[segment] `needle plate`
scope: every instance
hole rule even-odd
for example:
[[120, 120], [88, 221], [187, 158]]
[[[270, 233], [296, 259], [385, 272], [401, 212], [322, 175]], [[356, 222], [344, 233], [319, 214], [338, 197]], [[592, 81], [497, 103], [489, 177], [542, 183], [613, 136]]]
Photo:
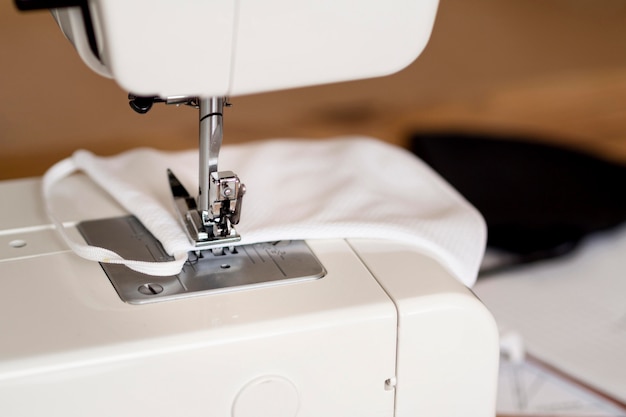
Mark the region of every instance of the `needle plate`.
[[[319, 279], [325, 275], [325, 270], [304, 240], [294, 240], [263, 243], [194, 252], [190, 252], [188, 261], [179, 275], [164, 277], [151, 276], [136, 272], [122, 265], [100, 263], [103, 269], [123, 301], [133, 304], [140, 304], [184, 298], [212, 293], [230, 291]], [[159, 241], [133, 216], [87, 221], [79, 224], [78, 228], [88, 244], [111, 249], [127, 259], [147, 261], [166, 261], [172, 259], [164, 250]]]

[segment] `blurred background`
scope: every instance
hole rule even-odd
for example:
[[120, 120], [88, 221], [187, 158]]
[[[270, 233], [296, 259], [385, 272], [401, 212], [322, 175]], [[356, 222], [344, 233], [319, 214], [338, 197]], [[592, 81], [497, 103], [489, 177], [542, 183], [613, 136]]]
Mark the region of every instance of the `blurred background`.
[[[422, 56], [408, 68], [390, 77], [232, 98], [233, 106], [225, 114], [225, 144], [279, 137], [321, 138], [349, 134], [374, 136], [404, 146], [413, 132], [447, 130], [515, 135], [538, 141], [560, 144], [621, 162], [626, 161], [626, 0], [442, 0], [431, 41]], [[82, 63], [48, 12], [18, 13], [10, 0], [0, 2], [0, 171], [0, 179], [40, 175], [53, 163], [82, 147], [106, 156], [137, 146], [150, 146], [166, 150], [187, 149], [197, 146], [197, 112], [191, 108], [156, 105], [148, 115], [137, 115], [127, 105], [126, 92], [92, 72]]]

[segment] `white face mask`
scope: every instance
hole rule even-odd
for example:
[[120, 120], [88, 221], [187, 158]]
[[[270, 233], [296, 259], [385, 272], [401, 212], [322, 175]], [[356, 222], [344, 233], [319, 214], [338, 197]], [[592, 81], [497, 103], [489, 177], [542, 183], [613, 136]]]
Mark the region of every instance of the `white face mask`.
[[[409, 152], [368, 138], [343, 138], [323, 141], [290, 140], [275, 140], [222, 148], [220, 164], [234, 170], [246, 185], [247, 191], [240, 223], [236, 228], [242, 237], [240, 245], [279, 240], [356, 238], [379, 239], [383, 251], [385, 239], [407, 243], [436, 258], [467, 286], [474, 283], [484, 250], [486, 232], [482, 217], [461, 196], [427, 166]], [[198, 155], [195, 151], [171, 153], [139, 148], [113, 157], [98, 157], [86, 151], [80, 151], [53, 166], [44, 177], [43, 191], [49, 216], [71, 249], [82, 257], [93, 261], [119, 263], [146, 274], [163, 276], [178, 274], [187, 259], [187, 252], [193, 249], [175, 214], [165, 170], [171, 168], [188, 190], [197, 190]], [[167, 262], [145, 262], [125, 259], [110, 250], [86, 245], [71, 238], [62, 222], [88, 219], [56, 219], [51, 196], [62, 180], [78, 171], [82, 171], [147, 228], [175, 260]], [[76, 194], [77, 203], [82, 196]]]

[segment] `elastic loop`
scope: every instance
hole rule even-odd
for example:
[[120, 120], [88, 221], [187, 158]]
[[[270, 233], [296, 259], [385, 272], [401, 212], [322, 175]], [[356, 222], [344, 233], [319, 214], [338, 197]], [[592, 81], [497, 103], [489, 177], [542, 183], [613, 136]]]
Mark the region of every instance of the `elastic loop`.
[[178, 251], [172, 254], [175, 260], [162, 262], [157, 262], [130, 260], [124, 258], [115, 252], [104, 248], [89, 245], [78, 242], [71, 237], [67, 232], [65, 225], [55, 216], [52, 206], [52, 201], [51, 197], [53, 186], [65, 178], [80, 170], [73, 158], [67, 158], [60, 161], [53, 166], [45, 173], [42, 183], [42, 192], [45, 204], [47, 215], [69, 248], [79, 256], [87, 260], [108, 263], [124, 265], [135, 271], [146, 274], [156, 276], [168, 276], [175, 275], [181, 272], [183, 266], [187, 260], [188, 254], [186, 251]]

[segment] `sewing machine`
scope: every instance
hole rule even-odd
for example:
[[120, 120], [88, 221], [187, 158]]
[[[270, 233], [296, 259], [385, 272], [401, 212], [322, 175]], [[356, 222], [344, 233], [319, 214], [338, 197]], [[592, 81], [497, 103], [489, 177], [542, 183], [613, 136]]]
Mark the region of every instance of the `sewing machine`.
[[[224, 97], [308, 85], [384, 75], [406, 67], [424, 49], [434, 20], [437, 0], [379, 2], [278, 0], [226, 2], [187, 0], [171, 4], [155, 0], [18, 2], [22, 8], [50, 7], [61, 28], [90, 69], [114, 79], [130, 93], [130, 107], [141, 113], [160, 102], [198, 107], [200, 113], [199, 192], [194, 198], [171, 171], [169, 177], [174, 202], [190, 241], [194, 242], [194, 272], [163, 279], [136, 273], [123, 266], [100, 264], [79, 259], [59, 240], [43, 210], [38, 179], [26, 179], [0, 184], [0, 190], [9, 207], [0, 219], [0, 280], [2, 331], [0, 354], [0, 414], [4, 416], [111, 416], [115, 415], [272, 417], [319, 416], [488, 416], [494, 414], [499, 340], [493, 319], [481, 303], [436, 260], [405, 244], [362, 239], [344, 239], [262, 243], [251, 248], [235, 247], [245, 188], [236, 173], [218, 170], [218, 156], [222, 141]], [[85, 241], [154, 260], [168, 256], [148, 231], [84, 177], [69, 178], [70, 196], [59, 186], [56, 205], [76, 222], [69, 232]], [[71, 203], [79, 195], [82, 205]]]

